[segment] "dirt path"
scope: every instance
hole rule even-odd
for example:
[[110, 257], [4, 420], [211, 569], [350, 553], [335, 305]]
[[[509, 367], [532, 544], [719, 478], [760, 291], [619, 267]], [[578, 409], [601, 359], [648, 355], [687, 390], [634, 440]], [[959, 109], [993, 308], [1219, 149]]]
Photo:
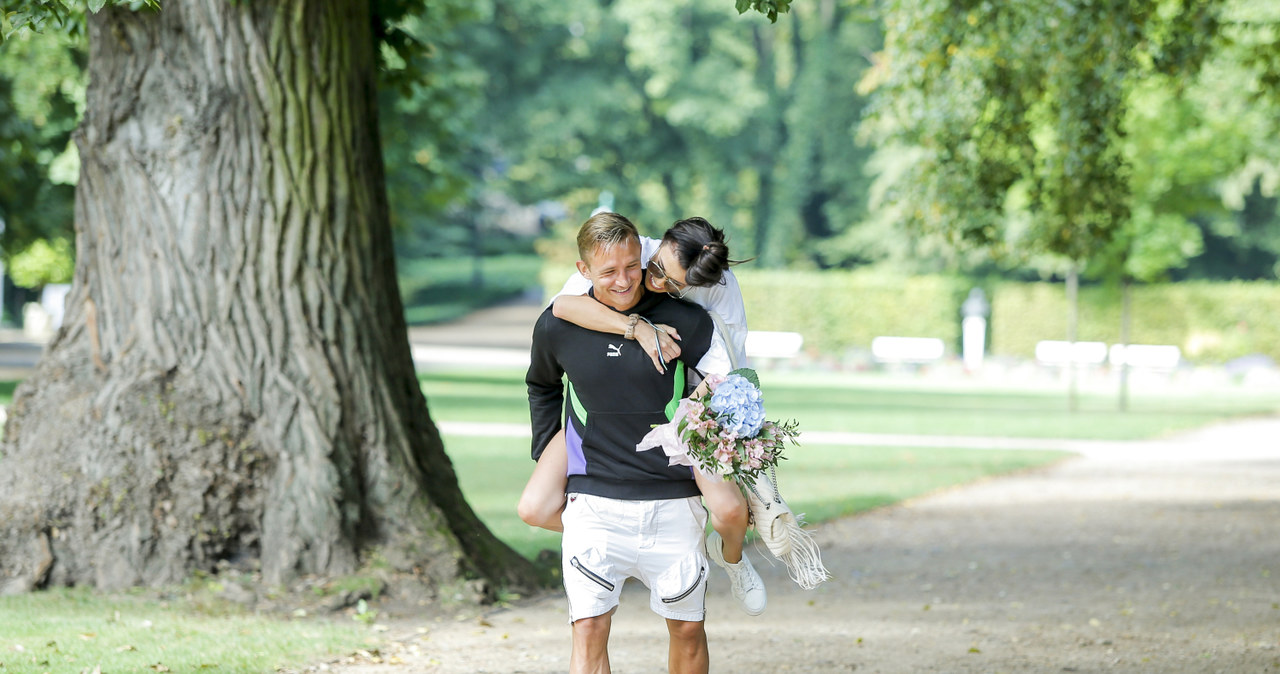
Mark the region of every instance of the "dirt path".
[[[756, 551], [749, 552], [769, 587], [769, 608], [762, 617], [749, 618], [731, 603], [723, 574], [715, 574], [707, 603], [713, 672], [1280, 672], [1280, 419], [1264, 419], [1216, 427], [1158, 443], [1133, 443], [1111, 455], [1096, 451], [1046, 469], [972, 485], [818, 527], [817, 536], [834, 579], [813, 592], [800, 591]], [[379, 652], [383, 663], [326, 663], [316, 668], [353, 674], [392, 672], [566, 672], [570, 645], [563, 596], [557, 593], [449, 621], [403, 621], [392, 629], [393, 642]], [[666, 672], [663, 622], [648, 611], [645, 588], [630, 583], [615, 621], [610, 650], [615, 673]]]

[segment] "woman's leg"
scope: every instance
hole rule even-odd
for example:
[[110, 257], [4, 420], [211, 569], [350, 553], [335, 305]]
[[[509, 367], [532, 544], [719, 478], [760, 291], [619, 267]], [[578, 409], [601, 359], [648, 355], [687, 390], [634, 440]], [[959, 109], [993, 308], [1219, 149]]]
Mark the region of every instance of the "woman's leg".
[[722, 480], [716, 476], [706, 477], [695, 469], [694, 474], [711, 517], [712, 525], [715, 531], [706, 538], [706, 552], [708, 559], [725, 570], [730, 580], [731, 592], [744, 611], [751, 615], [759, 615], [765, 610], [767, 603], [767, 594], [762, 580], [747, 557], [743, 556], [742, 545], [748, 523], [748, 508], [746, 500], [736, 482]]
[[723, 480], [718, 476], [704, 476], [701, 471], [694, 469], [694, 475], [710, 515], [710, 520], [713, 528], [723, 539], [723, 555], [726, 563], [737, 563], [741, 560], [743, 542], [748, 526], [748, 509], [747, 502], [736, 482]]
[[563, 532], [561, 517], [565, 503], [565, 492], [567, 481], [567, 458], [564, 431], [560, 430], [548, 443], [536, 464], [535, 469], [524, 489], [518, 503], [517, 510], [521, 519], [528, 524], [557, 532]]

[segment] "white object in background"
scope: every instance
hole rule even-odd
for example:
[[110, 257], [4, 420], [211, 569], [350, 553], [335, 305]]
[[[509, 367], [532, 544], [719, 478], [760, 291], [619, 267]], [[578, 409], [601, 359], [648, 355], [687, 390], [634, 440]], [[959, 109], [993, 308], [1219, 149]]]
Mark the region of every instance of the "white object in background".
[[881, 336], [873, 339], [871, 347], [873, 356], [877, 361], [884, 362], [919, 363], [931, 362], [941, 359], [945, 352], [945, 344], [942, 339], [932, 338]]
[[1107, 345], [1102, 342], [1071, 342], [1055, 340], [1045, 340], [1037, 343], [1035, 350], [1036, 359], [1042, 364], [1051, 365], [1064, 365], [1071, 363], [1086, 365], [1100, 365], [1106, 360], [1108, 353]]
[[805, 340], [801, 334], [793, 332], [767, 331], [759, 331], [749, 330], [745, 339], [745, 347], [746, 355], [750, 358], [792, 358], [798, 354]]
[[984, 358], [986, 319], [978, 316], [965, 317], [962, 322], [962, 347], [963, 353], [962, 357], [965, 369], [971, 372], [981, 369]]
[[71, 288], [71, 284], [50, 284], [43, 287], [41, 295], [40, 304], [49, 316], [51, 329], [56, 330], [61, 327], [65, 311], [65, 300]]
[[1179, 347], [1170, 345], [1127, 345], [1115, 344], [1110, 347], [1109, 360], [1114, 366], [1125, 365], [1131, 367], [1161, 370], [1171, 370], [1176, 368], [1180, 362], [1181, 356]]

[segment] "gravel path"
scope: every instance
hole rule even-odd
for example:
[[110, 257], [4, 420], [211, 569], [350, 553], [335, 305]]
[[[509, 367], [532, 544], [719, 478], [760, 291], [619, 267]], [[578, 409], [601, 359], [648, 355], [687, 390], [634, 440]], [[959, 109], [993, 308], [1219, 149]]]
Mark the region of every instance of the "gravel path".
[[[800, 591], [758, 551], [749, 551], [769, 588], [769, 608], [761, 618], [746, 617], [730, 600], [724, 575], [716, 571], [708, 599], [708, 629], [714, 672], [1280, 672], [1280, 419], [1259, 419], [1214, 427], [1156, 443], [1125, 443], [1113, 452], [1091, 451], [1052, 467], [975, 484], [820, 526], [816, 534], [835, 579], [810, 592]], [[319, 664], [316, 669], [362, 674], [378, 672], [566, 672], [571, 641], [561, 592], [554, 592], [507, 608], [442, 619], [405, 620], [392, 627], [393, 641], [375, 659]], [[648, 611], [645, 588], [629, 583], [614, 621], [611, 654], [614, 672], [665, 672], [666, 636], [662, 621]]]

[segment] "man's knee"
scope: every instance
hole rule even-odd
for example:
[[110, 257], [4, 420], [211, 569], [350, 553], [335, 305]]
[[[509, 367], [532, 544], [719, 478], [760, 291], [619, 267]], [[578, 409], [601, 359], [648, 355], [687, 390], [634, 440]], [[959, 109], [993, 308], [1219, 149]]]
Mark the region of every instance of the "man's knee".
[[573, 637], [582, 639], [586, 642], [599, 642], [607, 639], [610, 632], [611, 612], [604, 615], [584, 618], [573, 622]]
[[705, 641], [705, 623], [701, 621], [690, 621], [668, 620], [668, 627], [670, 635], [673, 641], [689, 645], [695, 646]]

